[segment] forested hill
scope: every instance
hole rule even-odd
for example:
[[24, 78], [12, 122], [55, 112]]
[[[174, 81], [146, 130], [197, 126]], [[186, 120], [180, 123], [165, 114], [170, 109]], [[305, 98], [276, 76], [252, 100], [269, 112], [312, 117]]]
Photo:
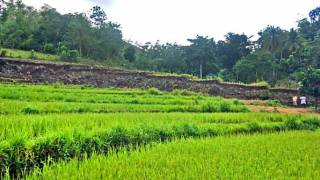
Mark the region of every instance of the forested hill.
[[257, 41], [253, 41], [251, 37], [244, 34], [227, 33], [225, 39], [217, 42], [211, 37], [199, 36], [188, 39], [190, 45], [147, 43], [143, 45], [129, 43], [123, 39], [120, 25], [109, 20], [106, 13], [98, 6], [93, 7], [88, 14], [78, 13], [60, 14], [57, 10], [45, 4], [40, 10], [25, 5], [20, 1], [6, 1], [0, 0], [0, 52], [0, 56], [10, 56], [12, 49], [24, 50], [30, 53], [30, 58], [37, 59], [37, 52], [54, 55], [57, 59], [62, 61], [83, 62], [88, 61], [96, 63], [143, 70], [189, 74], [197, 75], [202, 78], [215, 78], [227, 81], [250, 83], [261, 81], [266, 81], [273, 86], [288, 87], [298, 87], [305, 71], [311, 68], [320, 69], [320, 7], [310, 11], [309, 16], [304, 19], [298, 20], [298, 28], [289, 30], [269, 25], [258, 33], [259, 37]]

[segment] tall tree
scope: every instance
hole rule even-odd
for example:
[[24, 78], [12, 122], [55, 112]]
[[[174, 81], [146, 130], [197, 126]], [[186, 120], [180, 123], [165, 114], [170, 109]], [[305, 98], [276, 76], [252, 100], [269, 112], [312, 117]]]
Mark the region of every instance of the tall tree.
[[105, 11], [99, 6], [94, 6], [91, 10], [91, 12], [90, 17], [93, 22], [93, 24], [99, 27], [100, 27], [106, 22], [107, 18]]
[[248, 55], [251, 51], [250, 47], [251, 45], [250, 38], [244, 34], [227, 33], [229, 34], [225, 35], [226, 40], [224, 41], [219, 41], [217, 45], [217, 56], [222, 68], [228, 69], [231, 70], [238, 60], [239, 60], [243, 57]]
[[262, 49], [258, 50], [257, 50], [253, 53], [243, 58], [239, 61], [237, 63], [234, 68], [235, 74], [236, 72], [237, 80], [238, 80], [242, 82], [249, 83], [260, 81], [262, 81], [275, 82], [277, 77], [278, 68], [273, 56], [272, 55], [269, 51]]
[[127, 47], [124, 53], [124, 58], [128, 60], [130, 62], [134, 62], [136, 58], [136, 51], [135, 47], [130, 45], [128, 48]]
[[88, 50], [89, 52], [91, 41], [94, 39], [90, 38], [92, 31], [91, 32], [90, 22], [85, 15], [86, 14], [79, 14], [75, 13], [77, 14], [70, 15], [70, 20], [68, 24], [68, 29], [67, 34], [68, 34], [73, 45], [75, 49], [78, 49], [80, 57], [82, 57], [83, 51], [84, 50], [86, 50], [86, 54], [89, 54]]
[[280, 59], [284, 58], [284, 50], [285, 44], [287, 40], [288, 36], [287, 37], [287, 32], [281, 29], [280, 27], [268, 26], [268, 27], [258, 33], [260, 37], [259, 36], [258, 42], [261, 48], [265, 49], [269, 51], [276, 57]]
[[197, 36], [196, 39], [188, 39], [188, 40], [191, 44], [190, 46], [186, 48], [186, 61], [189, 65], [191, 72], [195, 73], [194, 68], [194, 67], [198, 67], [199, 77], [202, 79], [204, 75], [213, 74], [217, 73], [218, 65], [217, 65], [215, 53], [216, 49], [216, 45], [213, 39], [211, 38], [201, 36]]
[[320, 7], [318, 7], [314, 9], [309, 12], [309, 16], [312, 22], [319, 21], [320, 21]]

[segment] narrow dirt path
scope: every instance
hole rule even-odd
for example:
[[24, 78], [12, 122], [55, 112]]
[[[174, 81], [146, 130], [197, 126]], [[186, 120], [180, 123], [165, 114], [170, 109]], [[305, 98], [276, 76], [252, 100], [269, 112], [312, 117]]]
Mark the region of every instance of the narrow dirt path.
[[309, 108], [291, 107], [285, 107], [277, 106], [275, 107], [271, 106], [267, 106], [266, 103], [268, 101], [254, 100], [241, 100], [241, 102], [245, 103], [250, 110], [255, 111], [263, 111], [280, 113], [291, 114], [311, 114], [320, 115], [320, 112], [317, 112]]

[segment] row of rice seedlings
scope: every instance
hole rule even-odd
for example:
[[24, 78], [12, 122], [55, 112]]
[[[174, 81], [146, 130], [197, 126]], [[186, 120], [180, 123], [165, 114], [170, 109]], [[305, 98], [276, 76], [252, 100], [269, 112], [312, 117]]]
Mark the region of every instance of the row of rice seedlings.
[[215, 114], [208, 113], [204, 114], [192, 113], [110, 113], [106, 114], [57, 114], [35, 115], [4, 115], [0, 116], [0, 142], [17, 137], [30, 138], [40, 137], [53, 132], [73, 131], [77, 130], [84, 131], [90, 131], [98, 129], [108, 129], [119, 126], [127, 128], [138, 127], [142, 125], [154, 127], [161, 127], [163, 128], [172, 127], [183, 124], [193, 124], [197, 126], [212, 127], [223, 127], [227, 126], [232, 127], [232, 125], [243, 124], [254, 122], [261, 123], [283, 123], [288, 121], [291, 119], [301, 122], [308, 121], [320, 121], [320, 117], [315, 116], [289, 115], [265, 113], [213, 113]]
[[320, 134], [319, 132], [292, 132], [258, 135], [250, 135], [200, 139], [187, 139], [183, 141], [174, 141], [170, 143], [149, 146], [145, 148], [141, 148], [135, 151], [117, 150], [109, 152], [107, 156], [95, 155], [91, 158], [87, 158], [79, 160], [73, 160], [56, 164], [47, 163], [42, 169], [37, 169], [25, 179], [318, 179], [320, 175]]
[[130, 95], [124, 94], [90, 94], [83, 92], [75, 92], [71, 91], [67, 93], [65, 92], [54, 92], [50, 91], [44, 92], [40, 92], [28, 90], [16, 89], [0, 89], [0, 98], [3, 99], [21, 100], [28, 101], [32, 101], [53, 102], [57, 101], [72, 102], [79, 102], [102, 103], [119, 103], [152, 104], [177, 104], [194, 103], [196, 100], [199, 104], [203, 101], [217, 101], [224, 100], [221, 98], [212, 97], [196, 96], [177, 96], [169, 94], [165, 95], [161, 95], [159, 96], [150, 94], [138, 95], [134, 94]]
[[[60, 86], [44, 85], [22, 85], [16, 84], [18, 85], [8, 84], [0, 84], [0, 90], [2, 93], [0, 95], [6, 97], [6, 92], [25, 93], [31, 93], [34, 95], [41, 93], [51, 93], [73, 94], [97, 95], [104, 96], [112, 95], [133, 96], [147, 96], [149, 95], [165, 97], [180, 96], [184, 98], [188, 99], [188, 97], [202, 96], [210, 99], [210, 96], [186, 90], [175, 90], [171, 92], [167, 92], [161, 91], [155, 88], [146, 89], [142, 89], [108, 88], [95, 88], [93, 87], [89, 88], [81, 86], [64, 85]], [[13, 95], [12, 98], [16, 98]]]
[[222, 128], [218, 126], [198, 126], [186, 123], [170, 127], [156, 127], [142, 126], [129, 129], [122, 127], [117, 127], [110, 130], [94, 130], [90, 132], [76, 130], [72, 132], [53, 133], [30, 140], [21, 138], [17, 139], [11, 139], [0, 144], [0, 175], [4, 176], [7, 172], [11, 177], [18, 178], [31, 171], [36, 167], [42, 168], [45, 162], [50, 159], [52, 162], [63, 161], [68, 161], [74, 158], [89, 156], [93, 153], [102, 154], [106, 154], [112, 149], [137, 147], [156, 142], [164, 142], [178, 138], [219, 136], [223, 135], [261, 133], [292, 130], [313, 130], [320, 127], [320, 119], [307, 119], [303, 121], [295, 119], [289, 119], [283, 123], [263, 123], [253, 122], [245, 124], [231, 125], [226, 125]]
[[30, 102], [15, 100], [0, 100], [0, 114], [20, 114], [18, 113], [26, 114], [61, 113], [99, 113], [122, 112], [247, 112], [249, 111], [246, 106], [233, 101], [219, 101], [209, 102], [205, 104], [196, 104], [174, 105], [148, 104], [113, 104], [87, 103], [65, 102]]

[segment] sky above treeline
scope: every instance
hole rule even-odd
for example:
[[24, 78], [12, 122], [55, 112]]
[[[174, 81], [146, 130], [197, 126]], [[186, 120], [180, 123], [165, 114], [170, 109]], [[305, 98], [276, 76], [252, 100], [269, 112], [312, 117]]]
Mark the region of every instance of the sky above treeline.
[[308, 16], [308, 12], [320, 5], [319, 0], [23, 0], [24, 3], [39, 8], [45, 3], [55, 8], [61, 13], [78, 12], [88, 12], [93, 5], [100, 5], [106, 12], [109, 20], [121, 24], [123, 35], [126, 40], [137, 41], [140, 43], [150, 42], [154, 42], [158, 40], [163, 43], [169, 42], [171, 43], [186, 44], [188, 38], [193, 38], [197, 35], [202, 35], [212, 37], [216, 40], [220, 40], [224, 39], [224, 35], [229, 32], [240, 33], [244, 33], [249, 36], [254, 35], [257, 37], [257, 32], [269, 25], [279, 26], [284, 29], [289, 29], [297, 26], [297, 20], [301, 19]]

